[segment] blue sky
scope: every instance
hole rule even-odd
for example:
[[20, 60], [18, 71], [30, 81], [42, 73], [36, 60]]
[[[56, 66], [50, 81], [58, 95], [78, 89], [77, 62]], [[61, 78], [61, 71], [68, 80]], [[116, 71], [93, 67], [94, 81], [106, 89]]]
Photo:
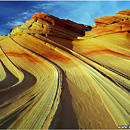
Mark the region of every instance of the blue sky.
[[26, 20], [30, 19], [32, 15], [36, 12], [43, 12], [54, 15], [55, 16], [64, 19], [68, 19], [78, 23], [80, 23], [88, 25], [93, 25], [94, 23], [93, 19], [100, 16], [104, 16], [116, 14], [118, 12], [125, 9], [130, 9], [130, 1], [0, 1], [0, 35], [4, 35], [8, 34], [11, 29], [15, 26], [18, 25], [22, 25]]

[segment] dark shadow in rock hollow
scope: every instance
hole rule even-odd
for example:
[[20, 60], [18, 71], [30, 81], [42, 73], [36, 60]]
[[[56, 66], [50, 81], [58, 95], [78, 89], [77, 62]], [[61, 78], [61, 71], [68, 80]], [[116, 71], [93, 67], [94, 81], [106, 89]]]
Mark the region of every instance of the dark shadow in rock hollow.
[[7, 100], [8, 100], [22, 93], [23, 92], [27, 91], [27, 90], [33, 86], [35, 85], [33, 84], [35, 84], [37, 80], [35, 76], [28, 72], [22, 69], [21, 68], [22, 73], [23, 71], [24, 77], [23, 81], [14, 87], [9, 89], [9, 91], [7, 88], [7, 91], [1, 92], [0, 93], [0, 104], [1, 104]]
[[17, 83], [18, 82], [18, 78], [13, 75], [5, 66], [3, 62], [0, 60], [0, 62], [2, 65], [6, 74], [6, 76], [4, 80], [0, 82], [0, 90], [5, 89], [6, 89], [11, 86]]
[[72, 97], [70, 93], [68, 84], [66, 80], [64, 78], [63, 88], [61, 96], [61, 101], [59, 105], [56, 113], [54, 117], [53, 118], [53, 119], [49, 128], [52, 129], [77, 129], [79, 128], [78, 123], [75, 112], [74, 111], [72, 104]]
[[[2, 104], [6, 101], [12, 98], [13, 98], [18, 95], [21, 94], [21, 93], [26, 91], [32, 87], [33, 87], [37, 80], [35, 76], [28, 72], [22, 69], [20, 70], [23, 72], [24, 76], [24, 78], [22, 82], [14, 87], [6, 91], [2, 92], [0, 92], [0, 104]], [[15, 120], [16, 118], [17, 120], [18, 115], [25, 109], [27, 109], [25, 108], [29, 106], [24, 105], [26, 106], [23, 106], [10, 114], [2, 119], [0, 121], [0, 129], [7, 129]], [[1, 109], [3, 109], [7, 107], [10, 107], [11, 103], [11, 102], [1, 107], [0, 108]], [[31, 101], [33, 99], [32, 97]], [[6, 72], [8, 72], [7, 70]]]
[[[50, 31], [48, 35], [47, 33], [47, 38], [50, 39], [50, 40], [55, 42], [60, 45], [70, 49], [72, 50], [73, 49], [73, 45], [72, 42], [79, 37], [83, 37], [85, 36], [85, 32], [87, 31], [91, 31], [92, 29], [92, 27], [91, 26], [83, 25], [82, 26], [75, 23], [75, 24], [79, 26], [77, 27], [71, 26], [67, 26], [67, 25], [63, 27], [62, 25], [58, 26], [59, 25], [54, 25], [54, 26], [50, 28]], [[41, 36], [46, 37], [46, 35], [45, 34], [41, 34]], [[56, 46], [58, 45], [51, 43], [52, 44]], [[61, 47], [59, 46], [58, 46], [59, 48]]]

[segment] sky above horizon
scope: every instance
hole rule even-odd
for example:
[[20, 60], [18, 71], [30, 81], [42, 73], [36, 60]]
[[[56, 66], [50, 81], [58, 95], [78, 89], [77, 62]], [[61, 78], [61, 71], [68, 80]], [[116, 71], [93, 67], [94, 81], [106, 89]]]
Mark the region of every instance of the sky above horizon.
[[25, 21], [30, 19], [32, 15], [36, 12], [42, 12], [53, 15], [59, 18], [64, 19], [68, 19], [73, 21], [79, 23], [87, 25], [93, 25], [94, 23], [94, 21], [93, 20], [98, 17], [101, 16], [113, 15], [122, 10], [126, 9], [130, 9], [130, 1], [0, 1], [0, 10], [1, 8], [0, 15], [0, 35], [7, 35], [13, 27], [17, 25], [21, 25], [25, 23]]

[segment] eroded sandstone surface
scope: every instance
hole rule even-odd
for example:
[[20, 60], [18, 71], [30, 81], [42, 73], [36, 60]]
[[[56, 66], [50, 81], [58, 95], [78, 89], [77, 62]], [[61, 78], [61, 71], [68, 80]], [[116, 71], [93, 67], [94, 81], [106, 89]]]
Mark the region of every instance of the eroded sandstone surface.
[[78, 24], [66, 19], [60, 19], [44, 13], [35, 13], [30, 20], [26, 20], [25, 24], [14, 27], [12, 31], [6, 36], [0, 36], [0, 128], [17, 129], [28, 129], [69, 128], [78, 129], [82, 128], [91, 129], [117, 129], [120, 125], [130, 126], [130, 10], [123, 10], [114, 15], [111, 15], [103, 17], [99, 17], [95, 19], [95, 25], [91, 26], [80, 24]]

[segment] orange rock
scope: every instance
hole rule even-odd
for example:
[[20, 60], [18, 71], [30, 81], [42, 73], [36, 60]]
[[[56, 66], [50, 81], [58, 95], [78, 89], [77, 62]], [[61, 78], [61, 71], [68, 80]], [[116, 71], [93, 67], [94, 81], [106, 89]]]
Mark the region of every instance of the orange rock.
[[50, 25], [47, 21], [40, 18], [38, 18], [37, 22], [39, 22], [45, 25]]
[[27, 20], [23, 25], [14, 27], [14, 29], [10, 32], [8, 36], [1, 36], [0, 39], [0, 129], [77, 129], [118, 129], [118, 126], [128, 126], [130, 122], [130, 63], [130, 10], [123, 10], [114, 15], [95, 18], [95, 25], [91, 26], [76, 23], [66, 19], [60, 19], [51, 15], [43, 13], [36, 13], [32, 16], [31, 20]]
[[127, 15], [130, 16], [130, 10], [126, 9], [127, 10], [119, 11], [117, 14]]
[[94, 20], [96, 25], [95, 26], [92, 30], [85, 33], [86, 37], [93, 37], [102, 35], [116, 32], [129, 31], [130, 31], [130, 26], [129, 13], [130, 11], [128, 10], [123, 10], [125, 11], [121, 11], [115, 15], [106, 16], [104, 17], [99, 17], [95, 19]]
[[13, 30], [16, 29], [16, 28], [21, 26], [22, 25], [18, 25], [14, 27]]

